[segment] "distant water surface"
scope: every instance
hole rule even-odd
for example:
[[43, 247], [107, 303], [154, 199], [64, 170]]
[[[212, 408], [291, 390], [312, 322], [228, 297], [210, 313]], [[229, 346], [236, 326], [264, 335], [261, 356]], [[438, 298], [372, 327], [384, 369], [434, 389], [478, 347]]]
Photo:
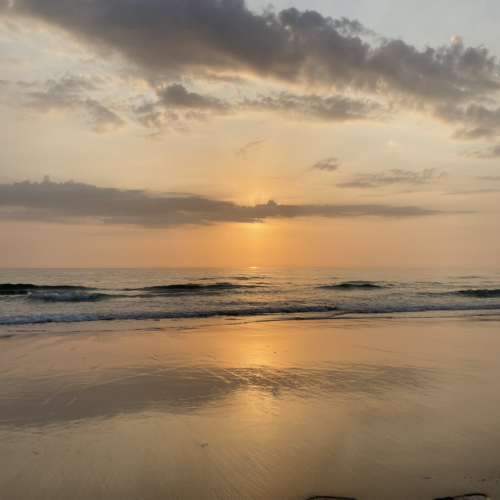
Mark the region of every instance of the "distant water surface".
[[231, 321], [249, 321], [306, 318], [327, 318], [373, 315], [452, 316], [475, 313], [500, 311], [500, 269], [408, 269], [322, 268], [162, 268], [158, 269], [0, 269], [0, 325], [13, 327], [25, 325], [76, 324], [110, 321], [165, 320], [202, 321], [206, 324]]

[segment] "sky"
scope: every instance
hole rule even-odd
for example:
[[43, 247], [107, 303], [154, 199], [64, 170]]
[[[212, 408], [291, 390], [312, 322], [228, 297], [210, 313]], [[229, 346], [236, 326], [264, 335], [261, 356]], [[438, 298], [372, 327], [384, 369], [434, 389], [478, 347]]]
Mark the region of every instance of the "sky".
[[388, 267], [499, 267], [500, 163], [500, 31], [500, 4], [494, 0], [407, 0], [280, 0], [276, 2], [225, 0], [0, 0], [0, 267], [345, 266]]

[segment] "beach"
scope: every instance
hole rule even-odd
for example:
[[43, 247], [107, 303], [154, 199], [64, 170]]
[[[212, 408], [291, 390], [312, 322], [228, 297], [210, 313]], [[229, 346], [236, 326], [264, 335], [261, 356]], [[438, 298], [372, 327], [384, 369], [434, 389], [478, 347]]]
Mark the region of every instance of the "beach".
[[0, 0], [0, 495], [0, 500], [500, 500], [500, 0], [313, 0]]
[[432, 499], [478, 492], [500, 499], [499, 413], [500, 409], [499, 316], [472, 316], [456, 318], [381, 318], [259, 322], [188, 327], [165, 321], [123, 322], [122, 329], [95, 326], [93, 330], [41, 332], [28, 327], [12, 336], [6, 326], [0, 332], [0, 495], [7, 500], [77, 499], [202, 499], [300, 500], [322, 495], [366, 499]]

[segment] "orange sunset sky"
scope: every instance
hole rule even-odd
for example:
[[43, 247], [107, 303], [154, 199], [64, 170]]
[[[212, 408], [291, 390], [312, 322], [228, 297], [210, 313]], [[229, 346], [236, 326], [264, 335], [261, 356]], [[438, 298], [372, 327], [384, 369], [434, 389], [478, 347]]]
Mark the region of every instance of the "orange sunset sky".
[[230, 0], [89, 0], [0, 0], [0, 267], [317, 266], [492, 267], [499, 266], [500, 156], [499, 2], [493, 1], [334, 0], [265, 2]]

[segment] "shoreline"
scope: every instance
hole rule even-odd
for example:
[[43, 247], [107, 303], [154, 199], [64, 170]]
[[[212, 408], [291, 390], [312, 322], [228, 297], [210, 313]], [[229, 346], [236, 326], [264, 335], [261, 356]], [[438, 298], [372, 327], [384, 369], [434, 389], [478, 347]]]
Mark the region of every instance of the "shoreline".
[[13, 324], [0, 324], [0, 339], [21, 335], [58, 335], [82, 333], [115, 332], [160, 330], [191, 329], [223, 327], [232, 327], [240, 325], [245, 325], [273, 323], [283, 324], [299, 322], [312, 323], [319, 322], [358, 321], [409, 320], [478, 320], [500, 320], [500, 309], [493, 309], [479, 310], [463, 310], [384, 313], [339, 313], [329, 317], [308, 316], [286, 317], [267, 317], [263, 316], [257, 319], [251, 316], [239, 317], [223, 316], [210, 318], [214, 322], [206, 322], [208, 318], [174, 318], [120, 319], [101, 320], [89, 321], [48, 322]]

